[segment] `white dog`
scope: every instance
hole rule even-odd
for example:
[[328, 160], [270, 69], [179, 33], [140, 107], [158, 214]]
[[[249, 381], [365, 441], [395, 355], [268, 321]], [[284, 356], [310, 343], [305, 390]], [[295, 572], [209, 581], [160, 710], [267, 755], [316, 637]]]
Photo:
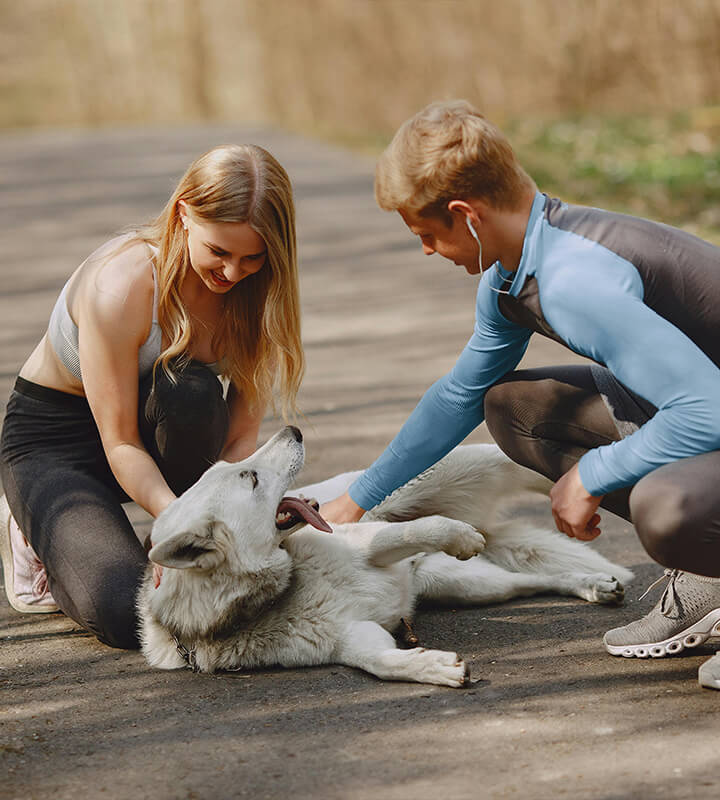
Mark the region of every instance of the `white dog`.
[[[508, 508], [539, 492], [547, 493], [550, 482], [511, 462], [494, 445], [461, 446], [428, 471], [395, 492], [374, 510], [375, 521], [330, 528], [307, 501], [285, 493], [304, 462], [302, 434], [289, 426], [240, 464], [218, 463], [158, 517], [152, 529], [150, 559], [165, 568], [157, 587], [149, 568], [138, 598], [143, 652], [151, 665], [167, 669], [189, 666], [203, 672], [281, 665], [291, 667], [336, 663], [361, 668], [381, 678], [463, 686], [469, 678], [466, 666], [455, 653], [419, 648], [399, 650], [390, 632], [409, 619], [419, 598], [470, 605], [496, 602], [543, 591], [574, 595], [593, 602], [618, 602], [624, 593], [620, 581], [633, 577], [628, 570], [612, 564], [586, 545], [552, 531], [508, 519]], [[357, 473], [349, 473], [309, 488], [323, 501], [345, 489]]]

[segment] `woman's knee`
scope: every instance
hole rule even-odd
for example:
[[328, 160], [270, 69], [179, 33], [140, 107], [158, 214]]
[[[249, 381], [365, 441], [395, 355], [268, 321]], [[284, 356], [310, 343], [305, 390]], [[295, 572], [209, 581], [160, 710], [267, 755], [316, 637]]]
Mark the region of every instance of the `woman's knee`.
[[218, 455], [227, 435], [229, 420], [228, 408], [223, 395], [222, 385], [215, 375], [203, 364], [192, 362], [176, 373], [175, 382], [159, 368], [156, 372], [156, 377], [151, 389], [148, 385], [141, 392], [140, 431], [146, 444], [153, 441], [160, 454], [166, 451], [172, 451], [187, 444], [191, 451], [201, 449], [203, 458], [213, 461]]
[[153, 381], [146, 384], [147, 388], [144, 399], [145, 410], [147, 415], [152, 418], [166, 417], [180, 424], [195, 424], [211, 420], [217, 416], [224, 416], [226, 409], [221, 383], [208, 367], [197, 362], [191, 362], [182, 368], [177, 370], [170, 376], [161, 368], [157, 369]]
[[110, 647], [121, 649], [135, 650], [140, 648], [139, 629], [139, 622], [134, 607], [122, 618], [118, 618], [118, 614], [113, 614], [111, 619], [105, 619], [99, 629], [94, 632], [98, 640]]
[[120, 585], [115, 581], [102, 582], [96, 588], [82, 585], [67, 588], [54, 581], [50, 575], [50, 589], [62, 611], [108, 646], [121, 649], [138, 649], [140, 645], [139, 638], [139, 622], [137, 613], [136, 602], [139, 581], [125, 581]]
[[139, 624], [136, 607], [136, 601], [134, 593], [131, 598], [126, 599], [108, 598], [101, 599], [95, 603], [91, 614], [86, 621], [85, 626], [103, 643], [113, 648], [126, 649], [136, 649], [140, 648], [139, 635]]

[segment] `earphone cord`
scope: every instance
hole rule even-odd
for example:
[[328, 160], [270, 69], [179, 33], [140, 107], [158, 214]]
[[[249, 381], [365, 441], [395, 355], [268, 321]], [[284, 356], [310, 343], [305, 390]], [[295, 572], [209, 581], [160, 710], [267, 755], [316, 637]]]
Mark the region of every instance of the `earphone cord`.
[[[510, 289], [506, 290], [498, 289], [490, 285], [489, 288], [493, 291], [499, 294], [506, 295], [510, 295], [511, 293]], [[495, 263], [495, 267], [496, 273], [500, 275], [503, 279], [505, 283], [513, 283], [503, 276], [496, 262]], [[482, 270], [482, 264], [481, 266], [481, 272]]]
[[[466, 216], [465, 220], [468, 229], [472, 237], [474, 238], [478, 245], [478, 259], [481, 275], [483, 274], [482, 263], [482, 245], [479, 238], [469, 217]], [[503, 290], [490, 286], [489, 288], [493, 291], [499, 294], [509, 295], [511, 290]], [[495, 263], [495, 269], [505, 283], [509, 281], [501, 274], [497, 260]]]

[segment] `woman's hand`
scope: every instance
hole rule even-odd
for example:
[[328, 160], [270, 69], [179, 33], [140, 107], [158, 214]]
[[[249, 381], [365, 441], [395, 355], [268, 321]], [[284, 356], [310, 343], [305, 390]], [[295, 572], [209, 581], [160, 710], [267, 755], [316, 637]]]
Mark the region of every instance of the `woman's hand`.
[[345, 494], [337, 498], [322, 505], [319, 510], [320, 515], [329, 522], [338, 524], [357, 522], [366, 511], [354, 502], [347, 492]]
[[601, 516], [596, 513], [603, 496], [593, 496], [588, 493], [581, 481], [578, 467], [576, 464], [558, 480], [550, 491], [551, 506], [554, 519], [558, 530], [573, 538], [588, 541], [595, 539], [602, 532], [598, 526]]

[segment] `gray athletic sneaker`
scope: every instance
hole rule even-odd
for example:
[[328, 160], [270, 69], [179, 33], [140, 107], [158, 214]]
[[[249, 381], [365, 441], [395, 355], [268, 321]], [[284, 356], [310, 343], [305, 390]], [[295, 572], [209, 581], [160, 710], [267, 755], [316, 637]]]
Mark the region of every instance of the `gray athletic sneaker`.
[[702, 687], [720, 690], [720, 650], [715, 655], [701, 665], [698, 672], [698, 682]]
[[623, 627], [610, 630], [604, 635], [604, 643], [608, 653], [630, 657], [659, 657], [680, 652], [687, 647], [694, 647], [703, 643], [712, 636], [720, 636], [720, 579], [706, 577], [676, 570], [666, 570], [664, 575], [649, 587], [648, 591], [667, 576], [669, 581], [661, 598], [654, 608], [644, 617]]

